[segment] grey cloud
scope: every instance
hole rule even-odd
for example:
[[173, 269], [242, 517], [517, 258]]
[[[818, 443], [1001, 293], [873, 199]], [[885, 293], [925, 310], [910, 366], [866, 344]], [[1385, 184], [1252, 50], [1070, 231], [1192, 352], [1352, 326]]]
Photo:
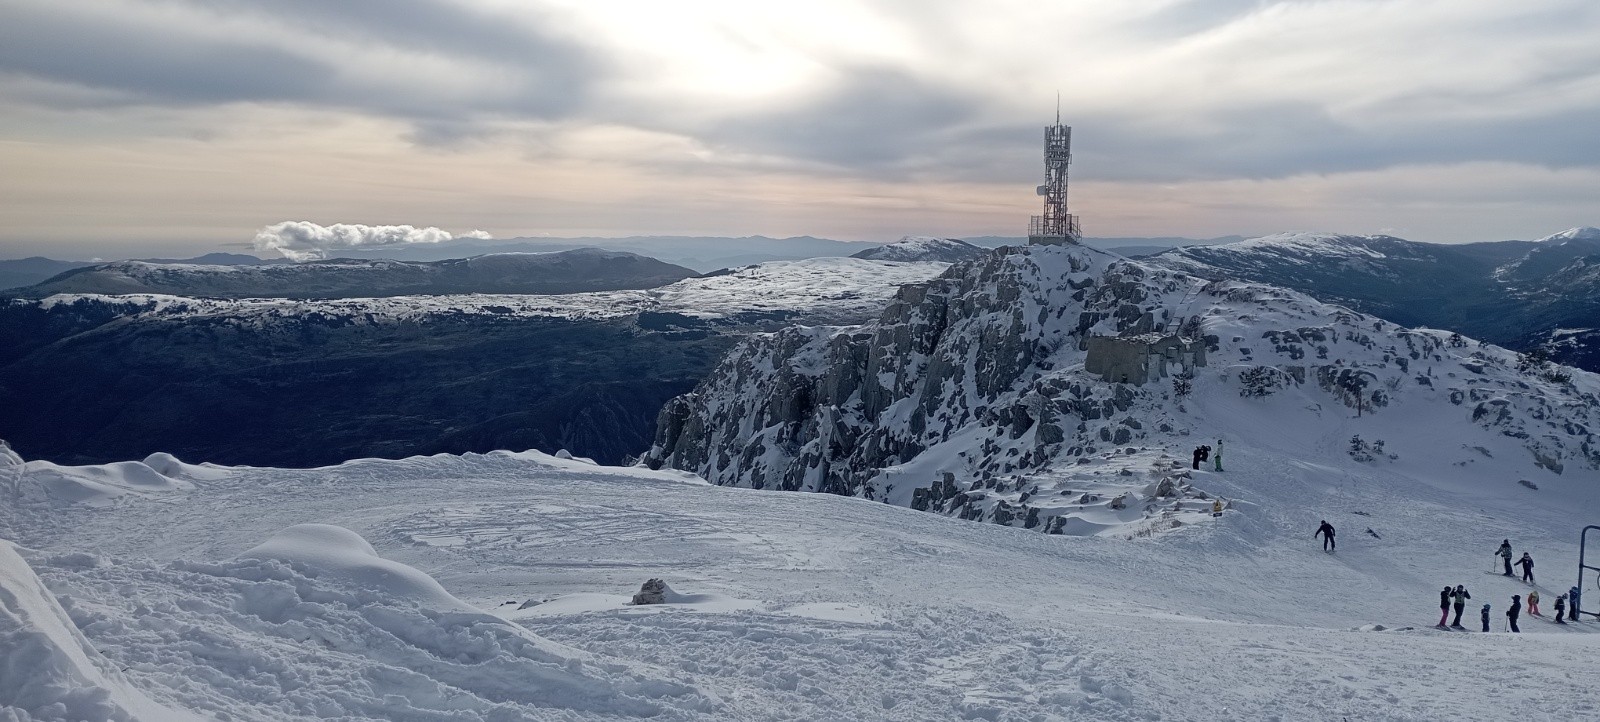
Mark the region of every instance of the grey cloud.
[[116, 92], [125, 98], [162, 103], [210, 103], [249, 100], [271, 101], [324, 94], [332, 69], [323, 64], [271, 47], [241, 43], [234, 39], [183, 37], [178, 34], [152, 36], [143, 28], [105, 20], [67, 4], [48, 9], [28, 4], [5, 9], [6, 21], [0, 24], [0, 69], [45, 80]]
[[1177, 38], [1199, 33], [1226, 25], [1241, 18], [1246, 17], [1268, 4], [1260, 0], [1185, 0], [1156, 8], [1148, 15], [1138, 19], [1131, 29], [1135, 34], [1153, 38]]
[[918, 158], [935, 151], [958, 126], [972, 117], [982, 98], [935, 85], [901, 69], [886, 67], [840, 67], [836, 84], [809, 97], [790, 100], [782, 107], [726, 119], [690, 131], [715, 147], [758, 154], [775, 154], [804, 163], [817, 163], [875, 174], [903, 174]]
[[[181, 22], [135, 20], [129, 14], [97, 13], [70, 4], [6, 3], [4, 23], [0, 23], [0, 71], [105, 91], [106, 97], [131, 104], [194, 105], [247, 101], [280, 102], [354, 110], [409, 119], [449, 118], [464, 122], [480, 116], [543, 118], [568, 116], [580, 107], [599, 67], [586, 50], [551, 33], [505, 23], [444, 3], [317, 2], [249, 3], [238, 0], [222, 3], [193, 3]], [[325, 42], [334, 51], [357, 44], [495, 63], [505, 74], [492, 94], [440, 102], [441, 89], [417, 82], [411, 92], [395, 92], [394, 85], [407, 85], [406, 77], [379, 88], [362, 82], [336, 59], [330, 60], [275, 43], [271, 31], [284, 26], [302, 33], [305, 43]], [[249, 5], [252, 11], [227, 16], [236, 25], [222, 26], [217, 10]], [[255, 21], [263, 32], [240, 34], [236, 22]], [[132, 8], [145, 11], [158, 5], [138, 2]]]

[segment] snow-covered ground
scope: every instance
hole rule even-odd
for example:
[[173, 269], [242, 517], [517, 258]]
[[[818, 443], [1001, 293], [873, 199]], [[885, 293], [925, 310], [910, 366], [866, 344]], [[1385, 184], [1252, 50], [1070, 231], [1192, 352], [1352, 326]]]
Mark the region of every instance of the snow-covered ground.
[[[1195, 471], [1194, 485], [1234, 501], [1220, 520], [1201, 514], [1179, 529], [1143, 538], [1050, 535], [839, 496], [714, 487], [682, 473], [610, 468], [530, 452], [358, 461], [309, 471], [191, 466], [165, 456], [109, 467], [0, 464], [0, 536], [18, 544], [0, 551], [0, 719], [178, 719], [181, 713], [238, 720], [313, 718], [408, 720], [618, 719], [841, 720], [1574, 720], [1600, 716], [1600, 621], [1562, 627], [1524, 616], [1522, 635], [1434, 631], [1438, 588], [1465, 583], [1474, 596], [1466, 618], [1475, 630], [1479, 603], [1492, 603], [1494, 630], [1519, 582], [1486, 574], [1502, 537], [1535, 554], [1547, 611], [1573, 578], [1578, 530], [1600, 507], [1595, 484], [1544, 484], [1537, 492], [1498, 477], [1495, 459], [1464, 467], [1407, 459], [1382, 465], [1339, 461], [1340, 452], [1306, 454], [1308, 440], [1291, 425], [1246, 429], [1253, 441], [1228, 444], [1225, 472]], [[664, 578], [677, 594], [662, 608], [623, 604], [650, 577]], [[1196, 391], [1194, 413], [1224, 417], [1252, 399]], [[1325, 555], [1311, 535], [1321, 517], [1340, 528], [1338, 553]]]

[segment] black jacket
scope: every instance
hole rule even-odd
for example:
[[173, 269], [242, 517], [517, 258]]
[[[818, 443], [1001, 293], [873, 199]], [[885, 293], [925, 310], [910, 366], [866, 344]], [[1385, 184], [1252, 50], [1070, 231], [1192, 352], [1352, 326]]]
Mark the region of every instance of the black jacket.
[[1331, 524], [1324, 522], [1314, 534], [1314, 538], [1319, 534], [1324, 534], [1330, 538], [1335, 536], [1335, 531]]
[[1509, 618], [1516, 619], [1520, 613], [1520, 599], [1519, 601], [1512, 603], [1506, 614]]
[[1450, 606], [1453, 590], [1447, 588], [1441, 592], [1440, 602], [1441, 600], [1441, 610]]

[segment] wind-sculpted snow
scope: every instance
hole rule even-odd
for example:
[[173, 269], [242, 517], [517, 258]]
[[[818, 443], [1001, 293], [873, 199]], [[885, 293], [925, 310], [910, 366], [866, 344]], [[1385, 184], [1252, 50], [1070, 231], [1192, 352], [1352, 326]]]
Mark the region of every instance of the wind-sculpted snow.
[[[147, 677], [153, 669], [176, 686], [166, 694], [183, 696], [190, 709], [214, 718], [324, 718], [394, 720], [569, 719], [578, 714], [609, 718], [683, 719], [686, 711], [715, 709], [717, 700], [640, 665], [608, 660], [540, 638], [523, 628], [458, 601], [427, 574], [381, 557], [359, 535], [332, 525], [307, 524], [291, 527], [229, 562], [106, 559], [88, 554], [36, 555], [33, 563], [55, 572], [69, 599], [95, 598], [93, 602], [69, 603], [70, 621], [57, 609], [54, 627], [14, 633], [0, 667], [31, 667], [29, 680], [0, 680], [0, 701], [22, 711], [27, 719], [107, 719], [159, 721], [199, 718], [155, 706], [105, 667], [96, 646]], [[14, 587], [33, 594], [22, 621], [35, 627], [52, 623], [48, 613], [56, 598], [40, 586], [6, 543], [0, 540], [0, 601], [12, 596]], [[23, 634], [49, 640], [53, 647], [28, 646]], [[116, 588], [116, 596], [98, 597], [95, 588]], [[93, 648], [78, 630], [95, 638]]]
[[[1600, 380], [1585, 372], [1518, 371], [1515, 354], [1443, 332], [1407, 329], [1275, 287], [1205, 279], [1125, 260], [1085, 247], [1003, 249], [930, 282], [906, 286], [877, 321], [856, 327], [791, 329], [754, 337], [734, 348], [699, 388], [664, 408], [648, 465], [689, 470], [717, 484], [844, 494], [1050, 532], [1139, 534], [1192, 522], [1204, 499], [1180, 471], [1190, 448], [1199, 444], [1248, 442], [1244, 429], [1273, 414], [1340, 445], [1353, 434], [1390, 440], [1389, 451], [1472, 464], [1471, 446], [1519, 455], [1530, 473], [1568, 473], [1592, 484], [1600, 467]], [[1117, 383], [1085, 370], [1091, 348], [1107, 337], [1169, 349], [1133, 371], [1155, 376], [1149, 384]], [[1413, 428], [1450, 429], [1459, 435], [1448, 443], [1418, 437]], [[1182, 400], [1172, 378], [1193, 375]]]
[[[27, 644], [0, 644], [0, 719], [386, 720], [869, 720], [932, 722], [967, 720], [1426, 720], [1587, 719], [1598, 713], [1600, 622], [1561, 626], [1525, 616], [1522, 636], [1434, 630], [1433, 592], [1441, 581], [1463, 582], [1499, 616], [1522, 582], [1483, 574], [1484, 557], [1505, 537], [1537, 556], [1545, 596], [1555, 598], [1577, 558], [1575, 530], [1600, 500], [1600, 488], [1542, 470], [1537, 492], [1512, 481], [1527, 464], [1499, 445], [1463, 451], [1479, 461], [1460, 467], [1414, 457], [1359, 463], [1339, 444], [1318, 446], [1289, 394], [1247, 399], [1220, 387], [1189, 402], [1238, 417], [1251, 439], [1228, 447], [1226, 472], [1191, 471], [1194, 488], [1233, 500], [1221, 518], [1132, 542], [1107, 536], [1055, 536], [951, 519], [857, 498], [716, 487], [683, 472], [607, 467], [530, 452], [364, 460], [316, 469], [210, 468], [188, 488], [124, 495], [102, 505], [11, 495], [0, 466], [0, 538], [18, 539], [20, 564], [0, 561], [0, 590], [28, 589], [34, 608], [56, 607], [55, 622], [24, 625]], [[649, 578], [665, 579], [675, 593], [648, 607], [626, 603]], [[1338, 553], [1324, 555], [1309, 537], [1321, 517], [1340, 527]], [[118, 715], [113, 708], [135, 694], [172, 713]], [[76, 647], [96, 670], [57, 663]], [[1407, 443], [1433, 432], [1458, 444], [1457, 428], [1417, 431]], [[14, 608], [0, 602], [0, 635]], [[36, 487], [32, 470], [16, 481]]]

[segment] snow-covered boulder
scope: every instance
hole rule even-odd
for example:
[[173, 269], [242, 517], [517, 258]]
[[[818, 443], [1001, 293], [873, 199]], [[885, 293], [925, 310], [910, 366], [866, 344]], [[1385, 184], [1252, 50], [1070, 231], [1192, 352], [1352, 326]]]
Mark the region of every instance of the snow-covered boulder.
[[635, 605], [651, 605], [667, 603], [677, 596], [664, 580], [659, 578], [653, 578], [646, 581], [641, 587], [640, 591], [633, 596], [630, 604]]

